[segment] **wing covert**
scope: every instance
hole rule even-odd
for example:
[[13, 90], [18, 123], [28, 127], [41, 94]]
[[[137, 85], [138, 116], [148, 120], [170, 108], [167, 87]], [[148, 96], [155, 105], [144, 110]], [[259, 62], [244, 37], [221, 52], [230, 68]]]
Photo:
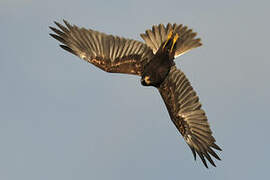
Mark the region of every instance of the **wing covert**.
[[151, 49], [141, 42], [135, 40], [127, 39], [116, 36], [109, 35], [90, 29], [80, 28], [75, 25], [71, 25], [66, 21], [64, 19], [65, 26], [57, 22], [55, 22], [59, 29], [52, 27], [49, 28], [56, 34], [49, 34], [53, 37], [62, 43], [61, 47], [67, 51], [93, 64], [106, 72], [121, 73], [140, 75], [145, 64], [147, 64], [153, 55]]
[[179, 131], [182, 135], [189, 146], [194, 155], [194, 159], [196, 159], [196, 152], [200, 157], [205, 166], [208, 167], [205, 158], [214, 166], [216, 165], [210, 156], [211, 155], [217, 159], [221, 160], [212, 148], [218, 150], [222, 150], [219, 146], [215, 144], [215, 139], [212, 135], [208, 121], [204, 111], [201, 107], [198, 97], [183, 72], [173, 66], [170, 71], [167, 77], [158, 89], [165, 103], [171, 119]]

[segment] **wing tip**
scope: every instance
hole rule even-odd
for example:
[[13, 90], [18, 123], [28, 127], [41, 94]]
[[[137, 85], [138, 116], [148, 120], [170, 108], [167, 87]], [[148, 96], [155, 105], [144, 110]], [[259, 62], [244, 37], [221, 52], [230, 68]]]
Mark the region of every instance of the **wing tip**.
[[217, 144], [213, 143], [212, 143], [211, 147], [212, 147], [217, 150], [222, 151], [222, 150]]
[[60, 36], [57, 35], [52, 33], [49, 33], [50, 36], [64, 44], [66, 44], [66, 43], [65, 39]]
[[202, 152], [197, 152], [205, 167], [208, 169], [208, 166], [206, 161]]
[[72, 50], [72, 49], [65, 45], [59, 45], [61, 48], [75, 55], [77, 54]]

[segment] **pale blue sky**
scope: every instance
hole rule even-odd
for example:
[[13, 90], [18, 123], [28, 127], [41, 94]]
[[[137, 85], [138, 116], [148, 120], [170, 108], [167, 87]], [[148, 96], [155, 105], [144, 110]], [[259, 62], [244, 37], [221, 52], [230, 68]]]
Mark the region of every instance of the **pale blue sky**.
[[[269, 1], [230, 0], [226, 1], [142, 1], [138, 0], [134, 1], [76, 1], [0, 0], [1, 41], [0, 46], [0, 145], [0, 180], [76, 180], [81, 179], [116, 180], [123, 179], [134, 180], [193, 179], [197, 178], [210, 180], [237, 179], [269, 179], [270, 146], [269, 141], [269, 93], [270, 89], [269, 34], [270, 30], [269, 17]], [[200, 161], [194, 162], [192, 153], [170, 120], [166, 109], [157, 90], [140, 86], [139, 77], [105, 73], [59, 48], [57, 42], [48, 35], [54, 20], [61, 21], [63, 18], [74, 24], [108, 33], [141, 40], [139, 35], [154, 24], [171, 22], [182, 23], [194, 29], [202, 39], [204, 45], [176, 59], [176, 63], [186, 74], [197, 92], [206, 111], [217, 142], [224, 150], [220, 155], [222, 161], [216, 162], [217, 168], [206, 169]]]

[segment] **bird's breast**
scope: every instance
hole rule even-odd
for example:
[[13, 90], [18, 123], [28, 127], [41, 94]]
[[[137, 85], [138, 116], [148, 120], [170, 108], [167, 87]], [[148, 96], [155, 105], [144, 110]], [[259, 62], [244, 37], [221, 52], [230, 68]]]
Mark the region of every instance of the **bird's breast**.
[[[156, 57], [152, 59], [148, 65], [147, 65], [143, 74], [144, 74], [143, 78], [147, 77], [147, 78], [149, 81], [143, 84], [147, 84], [149, 86], [153, 86], [158, 88], [163, 81], [164, 81], [168, 74], [171, 66], [173, 65], [173, 61], [170, 60], [168, 56], [160, 55], [161, 56], [156, 55]], [[143, 82], [143, 79], [142, 80]]]

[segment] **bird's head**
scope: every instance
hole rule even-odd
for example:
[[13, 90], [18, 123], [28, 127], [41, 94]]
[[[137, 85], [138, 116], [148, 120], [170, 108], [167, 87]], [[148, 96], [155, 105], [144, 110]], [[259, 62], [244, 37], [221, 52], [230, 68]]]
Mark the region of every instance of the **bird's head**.
[[144, 76], [142, 76], [141, 79], [141, 84], [144, 86], [150, 86], [151, 84], [150, 76], [146, 75]]

